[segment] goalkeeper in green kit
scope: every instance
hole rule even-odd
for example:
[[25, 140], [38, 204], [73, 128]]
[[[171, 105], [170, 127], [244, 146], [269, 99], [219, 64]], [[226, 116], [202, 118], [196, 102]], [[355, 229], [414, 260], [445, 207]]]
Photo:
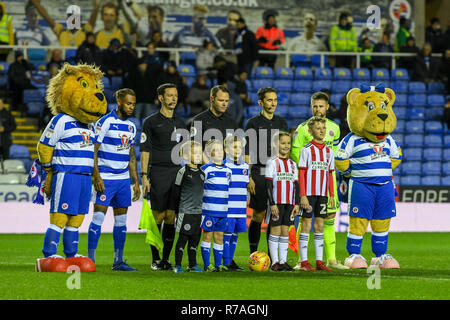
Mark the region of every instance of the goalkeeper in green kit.
[[[336, 173], [333, 171], [334, 192], [335, 198], [333, 202], [335, 207], [328, 207], [327, 210], [328, 216], [324, 221], [324, 241], [325, 251], [327, 258], [327, 267], [337, 269], [349, 269], [336, 260], [335, 247], [336, 249], [336, 239], [334, 225], [336, 212], [339, 210], [339, 203], [336, 179]], [[313, 139], [308, 130], [307, 120], [298, 126], [294, 135], [290, 157], [298, 166], [300, 153], [303, 147]], [[311, 107], [313, 115], [319, 117], [326, 118], [326, 113], [329, 107], [329, 98], [327, 94], [323, 92], [315, 92], [311, 98]], [[339, 125], [332, 120], [326, 119], [326, 132], [324, 140], [325, 144], [331, 148], [336, 153], [339, 142], [340, 132]], [[297, 231], [297, 240], [299, 237], [301, 224], [300, 222]], [[300, 270], [300, 259], [294, 269], [295, 270]]]

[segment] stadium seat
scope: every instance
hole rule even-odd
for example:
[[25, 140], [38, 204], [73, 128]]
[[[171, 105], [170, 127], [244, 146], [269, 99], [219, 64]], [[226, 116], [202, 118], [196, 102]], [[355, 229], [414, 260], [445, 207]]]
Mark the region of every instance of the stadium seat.
[[422, 159], [422, 149], [420, 148], [413, 147], [411, 148], [405, 148], [402, 153], [402, 157], [403, 157], [405, 161], [421, 161]]
[[288, 116], [289, 110], [290, 107], [288, 106], [278, 105], [275, 111], [275, 115], [276, 114], [284, 118]]
[[253, 87], [258, 90], [263, 87], [272, 87], [273, 85], [273, 80], [271, 79], [255, 79], [251, 82], [253, 82]]
[[288, 105], [290, 101], [290, 93], [284, 92], [278, 92], [277, 95], [278, 104], [281, 105]]
[[425, 118], [425, 108], [423, 107], [409, 107], [411, 108], [407, 108], [407, 119], [410, 120], [424, 120]]
[[441, 185], [446, 186], [450, 186], [450, 175], [448, 176], [442, 177], [441, 180]]
[[317, 80], [331, 80], [333, 79], [333, 75], [331, 69], [329, 68], [316, 68], [314, 72], [314, 79]]
[[256, 104], [258, 103], [258, 97], [257, 92], [250, 92], [249, 95], [249, 97], [251, 101], [251, 103]]
[[397, 120], [397, 125], [394, 131], [396, 133], [403, 133], [405, 129], [405, 121], [400, 119], [401, 120]]
[[[442, 157], [442, 161], [447, 162], [449, 166], [450, 169], [450, 149], [446, 148], [443, 151]], [[450, 175], [450, 172], [449, 173]]]
[[425, 133], [428, 134], [442, 134], [443, 132], [443, 126], [441, 122], [439, 121], [426, 121], [425, 124]]
[[419, 161], [409, 161], [403, 163], [399, 166], [401, 169], [402, 175], [420, 175], [422, 171], [421, 164], [423, 164]]
[[195, 52], [181, 52], [180, 55], [180, 62], [181, 64], [185, 64], [196, 65], [196, 60], [197, 56]]
[[180, 74], [180, 75], [187, 76], [195, 77], [196, 75], [196, 71], [194, 66], [189, 64], [180, 64], [177, 68]]
[[436, 175], [434, 176], [430, 176], [422, 177], [421, 180], [420, 184], [423, 186], [439, 186], [441, 183], [441, 177]]
[[0, 184], [19, 184], [21, 183], [19, 175], [15, 174], [0, 174]]
[[409, 90], [408, 88], [409, 93], [415, 94], [424, 93], [427, 91], [425, 83], [417, 81], [413, 81], [409, 82]]
[[441, 161], [442, 157], [442, 149], [440, 148], [425, 148], [423, 151], [423, 160], [426, 161]]
[[300, 93], [292, 93], [290, 97], [290, 104], [293, 105], [309, 105], [310, 103], [311, 94], [299, 92]]
[[395, 103], [394, 101], [394, 106], [407, 106], [408, 104], [407, 98], [407, 94], [396, 94]]
[[301, 55], [297, 54], [291, 56], [291, 65], [295, 67], [296, 68], [304, 66], [310, 66], [310, 60], [308, 56], [306, 55]]
[[114, 92], [115, 91], [119, 90], [122, 86], [122, 77], [116, 76], [110, 78], [111, 84], [111, 88]]
[[312, 84], [312, 89], [314, 92], [318, 91], [327, 90], [331, 91], [331, 85], [332, 81], [330, 80], [314, 80]]
[[428, 147], [442, 147], [442, 138], [440, 135], [434, 134], [429, 134], [424, 137], [424, 144]]
[[352, 80], [352, 75], [350, 69], [346, 68], [335, 68], [333, 71], [333, 79], [336, 80]]
[[445, 84], [441, 82], [432, 82], [428, 83], [427, 93], [430, 94], [445, 94], [446, 91]]
[[[431, 107], [425, 109], [425, 119], [428, 120], [439, 120], [442, 118], [443, 110], [442, 112], [442, 107]], [[444, 128], [443, 126], [443, 130], [444, 132]]]
[[[390, 86], [392, 90], [396, 93], [396, 100], [399, 94], [404, 94], [408, 93], [408, 82], [406, 81], [394, 81], [396, 82], [391, 82]], [[397, 102], [398, 101], [394, 102], [397, 103]]]
[[404, 135], [401, 133], [393, 133], [392, 136], [397, 143], [401, 147], [405, 146], [404, 145]]
[[296, 80], [313, 80], [313, 75], [311, 69], [308, 67], [297, 67], [295, 70], [294, 76]]
[[195, 83], [196, 79], [196, 77], [189, 76], [185, 77], [186, 79], [186, 85], [189, 87], [187, 88], [191, 88], [194, 83]]
[[407, 121], [405, 125], [405, 129], [406, 133], [411, 134], [415, 134], [415, 133], [419, 134], [423, 134], [424, 128], [424, 121], [420, 120], [409, 120], [411, 121]]
[[273, 79], [274, 77], [274, 73], [272, 68], [264, 66], [258, 66], [255, 70], [254, 75], [254, 79]]
[[9, 69], [9, 63], [8, 63], [5, 61], [0, 61], [0, 74], [7, 74]]
[[331, 92], [334, 94], [335, 93], [347, 93], [352, 87], [352, 82], [349, 80], [336, 80], [332, 82]]
[[26, 173], [26, 170], [23, 161], [16, 159], [7, 159], [3, 161], [3, 166], [5, 174], [6, 173]]
[[[365, 68], [356, 68], [352, 70], [353, 80], [364, 81], [370, 81], [371, 79], [371, 77], [369, 69]], [[359, 88], [359, 85], [358, 86]]]
[[428, 105], [434, 107], [443, 107], [445, 104], [445, 100], [443, 95], [439, 94], [429, 94], [427, 98]]
[[396, 68], [398, 69], [391, 70], [391, 80], [396, 81], [400, 80], [401, 81], [409, 81], [409, 77], [408, 70], [407, 70], [403, 68]]
[[42, 95], [42, 91], [37, 89], [25, 89], [23, 92], [23, 103], [25, 104], [31, 102], [43, 102], [44, 100], [44, 96]]
[[[137, 118], [132, 117], [127, 119], [132, 122], [134, 124], [135, 124], [137, 130], [140, 130], [141, 128], [141, 121]], [[176, 108], [179, 109], [181, 108]]]
[[72, 64], [72, 62], [75, 63], [75, 60], [77, 49], [67, 49], [65, 52], [65, 58], [68, 62]]
[[409, 175], [407, 176], [402, 176], [400, 180], [400, 185], [405, 186], [418, 186], [421, 184], [421, 180], [419, 175]]
[[0, 73], [0, 88], [8, 88], [9, 84], [8, 79], [8, 75], [6, 74]]
[[447, 148], [450, 147], [450, 135], [445, 135], [444, 138], [444, 144], [443, 146]]
[[26, 104], [27, 108], [27, 114], [31, 116], [35, 116], [40, 117], [45, 107], [45, 103], [44, 102], [36, 101], [31, 101], [33, 102], [29, 102]]
[[295, 92], [308, 92], [308, 93], [312, 91], [312, 81], [310, 80], [295, 80], [293, 84], [292, 91]]
[[425, 106], [427, 103], [427, 98], [426, 94], [411, 94], [411, 92], [408, 96], [408, 105], [412, 107], [417, 106]]
[[398, 120], [399, 119], [405, 120], [407, 115], [407, 107], [400, 106], [396, 108], [395, 109], [395, 114]]
[[112, 112], [111, 111], [116, 109], [117, 107], [117, 103], [108, 103], [107, 108], [108, 106], [108, 112]]
[[[319, 55], [312, 55], [310, 58], [310, 60], [311, 66], [316, 67], [321, 67], [321, 56]], [[328, 66], [328, 60], [327, 56], [324, 56], [324, 67]]]
[[[247, 79], [246, 78], [245, 82], [247, 86], [247, 90], [249, 91], [253, 90], [253, 85], [251, 80]], [[212, 86], [210, 82], [209, 87], [212, 87], [213, 85]]]
[[37, 71], [47, 71], [47, 66], [48, 62], [44, 60], [40, 60], [38, 61], [34, 61], [33, 64], [35, 67]]
[[47, 51], [44, 49], [27, 49], [27, 53], [28, 59], [30, 62], [39, 61], [45, 61], [47, 57]]
[[334, 105], [337, 109], [339, 109], [341, 102], [342, 97], [345, 96], [346, 96], [346, 92], [337, 92], [331, 91], [336, 94], [332, 94], [329, 102]]
[[294, 78], [294, 74], [291, 68], [281, 67], [277, 67], [275, 73], [275, 78], [278, 79], [282, 79], [291, 80]]
[[418, 133], [420, 134], [408, 134], [404, 140], [404, 143], [405, 147], [422, 147], [424, 142], [424, 139], [422, 133]]
[[247, 116], [250, 118], [259, 115], [261, 112], [261, 107], [258, 105], [253, 105], [255, 106], [251, 106], [247, 107]]
[[310, 108], [309, 110], [308, 106], [299, 106], [291, 105], [289, 108], [288, 116], [291, 118], [305, 118], [309, 116]]
[[273, 85], [277, 90], [278, 91], [290, 92], [292, 90], [293, 82], [292, 80], [284, 79], [276, 79], [278, 80], [274, 80]]
[[109, 103], [114, 103], [116, 102], [115, 98], [115, 94], [113, 90], [111, 89], [105, 88], [103, 91], [103, 93], [105, 96], [109, 105]]
[[30, 157], [30, 153], [27, 147], [23, 145], [13, 144], [10, 147], [9, 152], [10, 150], [10, 158], [13, 159], [20, 159], [24, 158], [29, 159]]
[[441, 173], [441, 162], [439, 161], [429, 161], [431, 162], [426, 162], [422, 163], [422, 175], [440, 175]]
[[376, 81], [385, 82], [390, 80], [389, 70], [384, 68], [373, 68], [371, 74], [371, 79], [372, 81]]

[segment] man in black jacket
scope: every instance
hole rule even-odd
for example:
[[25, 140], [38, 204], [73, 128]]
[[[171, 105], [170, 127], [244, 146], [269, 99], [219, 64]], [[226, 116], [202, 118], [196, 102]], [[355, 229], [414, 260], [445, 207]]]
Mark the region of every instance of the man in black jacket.
[[258, 45], [256, 39], [255, 34], [247, 28], [245, 20], [241, 16], [237, 21], [237, 25], [238, 33], [237, 31], [234, 47], [234, 52], [237, 56], [238, 66], [239, 70], [247, 72], [247, 75], [251, 75], [253, 65], [258, 56]]
[[2, 98], [0, 98], [0, 161], [2, 161], [9, 158], [9, 149], [12, 143], [11, 138], [11, 132], [16, 129], [16, 124], [14, 118], [9, 110], [4, 107], [4, 103]]
[[31, 76], [30, 71], [35, 69], [33, 65], [24, 59], [23, 51], [15, 51], [15, 60], [10, 66], [8, 72], [8, 78], [10, 86], [12, 93], [12, 109], [21, 111], [22, 115], [26, 114], [25, 113], [25, 108], [23, 105], [23, 91], [26, 89], [35, 89], [36, 87], [31, 84]]

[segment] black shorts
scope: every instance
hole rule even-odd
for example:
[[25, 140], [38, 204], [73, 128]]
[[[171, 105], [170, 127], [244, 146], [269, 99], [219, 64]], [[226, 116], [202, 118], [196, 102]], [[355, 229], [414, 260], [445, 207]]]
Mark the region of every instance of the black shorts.
[[151, 203], [151, 209], [158, 211], [164, 211], [170, 209], [174, 206], [170, 205], [171, 196], [176, 176], [180, 167], [178, 166], [153, 166], [150, 168], [149, 179], [151, 185], [149, 194], [149, 198]]
[[272, 214], [271, 213], [270, 220], [270, 226], [281, 226], [281, 225], [285, 226], [289, 226], [293, 224], [294, 220], [291, 220], [291, 214], [294, 207], [293, 205], [287, 204], [281, 204], [277, 205], [279, 212], [279, 216], [277, 217]]
[[265, 172], [265, 167], [257, 166], [252, 166], [251, 173], [251, 177], [255, 183], [255, 195], [250, 194], [250, 202], [249, 207], [256, 211], [263, 211], [267, 209], [268, 203], [268, 198], [267, 191], [265, 183], [266, 183], [265, 178], [265, 174], [262, 174], [261, 171]]
[[176, 232], [187, 235], [192, 236], [201, 234], [201, 228], [200, 228], [202, 220], [202, 215], [200, 214], [187, 214], [179, 213], [177, 216], [176, 228]]
[[310, 209], [308, 210], [300, 209], [300, 213], [301, 217], [309, 218], [313, 218], [312, 217], [314, 213], [314, 217], [325, 218], [327, 218], [328, 214], [327, 211], [328, 201], [328, 197], [320, 196], [307, 196], [310, 205]]

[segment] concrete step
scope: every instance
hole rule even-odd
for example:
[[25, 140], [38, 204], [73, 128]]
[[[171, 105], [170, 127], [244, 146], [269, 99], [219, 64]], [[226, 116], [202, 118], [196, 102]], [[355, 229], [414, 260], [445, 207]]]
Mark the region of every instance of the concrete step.
[[17, 125], [16, 127], [16, 131], [32, 131], [36, 132], [38, 128], [36, 127], [38, 126], [32, 125]]
[[37, 132], [21, 132], [15, 131], [11, 133], [12, 138], [15, 139], [35, 139], [39, 140], [41, 135], [41, 133]]

